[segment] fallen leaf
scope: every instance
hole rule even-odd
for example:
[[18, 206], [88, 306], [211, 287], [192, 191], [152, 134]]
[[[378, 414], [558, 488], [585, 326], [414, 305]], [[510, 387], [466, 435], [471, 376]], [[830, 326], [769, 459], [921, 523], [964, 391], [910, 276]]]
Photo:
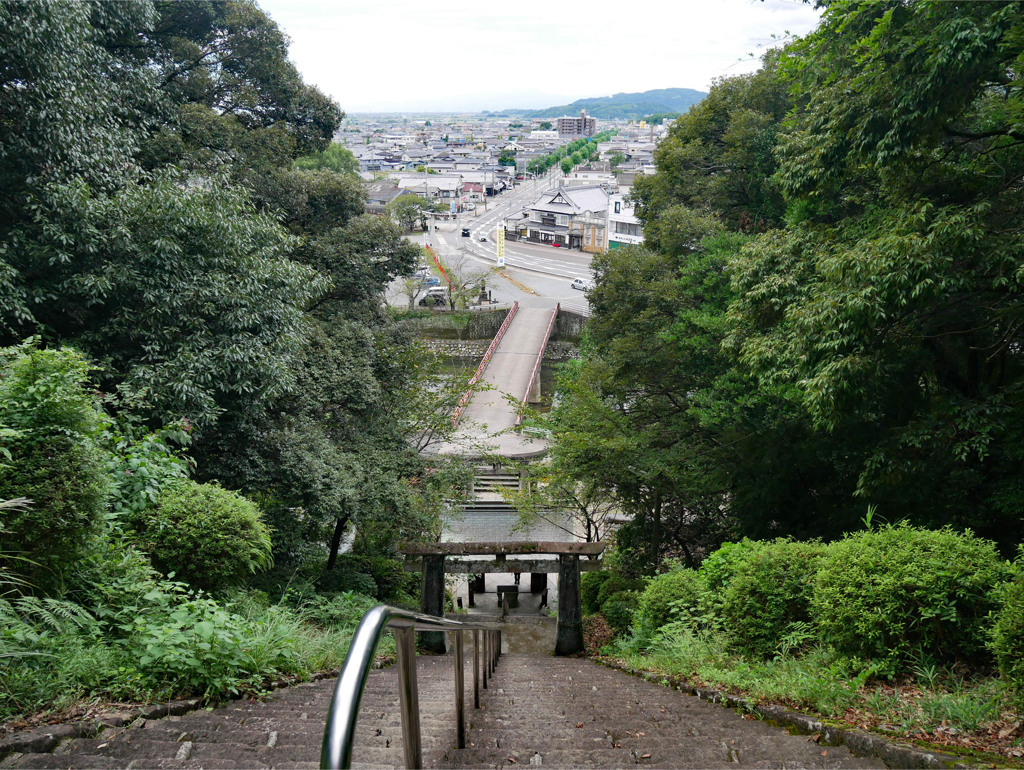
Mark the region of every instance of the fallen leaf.
[[820, 732], [812, 735], [807, 738], [807, 741], [812, 741], [812, 740], [817, 743], [820, 742], [821, 736]]
[[652, 755], [648, 753], [644, 753], [646, 754], [642, 754], [641, 757], [642, 758], [646, 759], [647, 758], [651, 758]]
[[1020, 729], [1022, 722], [1016, 722], [1016, 723], [1005, 728], [999, 731], [998, 735], [999, 739], [1004, 740], [1011, 736]]
[[584, 723], [581, 722], [576, 724], [576, 728], [579, 729], [584, 727]]

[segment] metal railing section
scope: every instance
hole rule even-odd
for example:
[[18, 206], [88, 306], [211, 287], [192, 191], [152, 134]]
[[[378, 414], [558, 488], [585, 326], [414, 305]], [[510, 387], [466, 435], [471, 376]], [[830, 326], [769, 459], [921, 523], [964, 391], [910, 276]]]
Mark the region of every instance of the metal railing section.
[[480, 709], [480, 688], [487, 689], [489, 676], [494, 673], [501, 651], [501, 632], [481, 625], [454, 621], [379, 604], [365, 614], [356, 631], [335, 688], [327, 718], [321, 752], [321, 768], [350, 768], [353, 744], [360, 703], [378, 642], [386, 630], [392, 630], [396, 638], [401, 720], [406, 768], [422, 767], [422, 753], [415, 657], [415, 630], [452, 632], [455, 670], [455, 696], [458, 748], [465, 748], [464, 632], [471, 631], [474, 639], [473, 678], [474, 708]]

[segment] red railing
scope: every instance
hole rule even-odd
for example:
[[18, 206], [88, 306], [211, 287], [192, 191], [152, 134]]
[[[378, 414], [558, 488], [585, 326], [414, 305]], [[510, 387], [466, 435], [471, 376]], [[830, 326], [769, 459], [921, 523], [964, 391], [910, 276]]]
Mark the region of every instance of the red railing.
[[460, 400], [452, 419], [453, 426], [457, 423], [465, 407], [471, 400], [475, 386], [483, 374], [494, 352], [511, 321], [520, 307], [516, 301], [510, 309], [498, 331], [489, 346], [469, 383], [466, 391]]
[[520, 404], [520, 407], [515, 424], [516, 428], [520, 428], [533, 384], [538, 376], [546, 348], [555, 323], [560, 310], [560, 303], [557, 303], [546, 331], [535, 362], [530, 379], [527, 385], [526, 390]]
[[426, 244], [425, 248], [437, 267], [443, 277], [450, 287], [452, 284], [451, 280], [435, 254], [430, 246]]

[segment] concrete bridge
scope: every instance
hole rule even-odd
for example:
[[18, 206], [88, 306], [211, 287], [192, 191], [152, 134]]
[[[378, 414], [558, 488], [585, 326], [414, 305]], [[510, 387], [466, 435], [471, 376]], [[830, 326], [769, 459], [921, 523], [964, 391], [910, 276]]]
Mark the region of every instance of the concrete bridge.
[[545, 438], [523, 434], [519, 429], [526, 404], [540, 400], [540, 368], [560, 308], [526, 308], [516, 303], [509, 311], [505, 321], [482, 360], [453, 419], [457, 426], [455, 436], [436, 450], [443, 454], [456, 454], [470, 459], [495, 455], [508, 459], [520, 459], [540, 455], [546, 451], [549, 444]]

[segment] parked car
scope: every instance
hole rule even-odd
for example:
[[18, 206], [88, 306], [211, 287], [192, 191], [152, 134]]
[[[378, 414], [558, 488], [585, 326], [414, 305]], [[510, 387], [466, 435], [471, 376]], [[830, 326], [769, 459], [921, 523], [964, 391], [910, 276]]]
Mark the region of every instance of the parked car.
[[575, 278], [571, 284], [571, 288], [580, 290], [585, 291], [592, 289], [593, 285], [589, 282], [582, 278]]
[[434, 287], [440, 285], [440, 280], [438, 277], [432, 275], [428, 275], [420, 277], [420, 286], [429, 286]]
[[447, 288], [436, 286], [427, 290], [417, 303], [421, 306], [437, 306], [447, 304], [448, 300]]

